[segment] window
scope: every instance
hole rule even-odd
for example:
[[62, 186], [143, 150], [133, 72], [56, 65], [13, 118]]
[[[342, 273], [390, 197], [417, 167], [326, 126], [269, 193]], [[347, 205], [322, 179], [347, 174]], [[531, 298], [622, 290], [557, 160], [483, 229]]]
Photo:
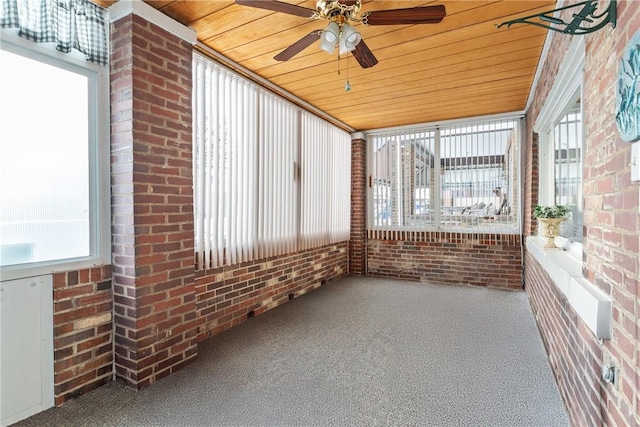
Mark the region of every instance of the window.
[[579, 97], [579, 91], [577, 91], [567, 107], [540, 137], [541, 167], [539, 204], [548, 205], [564, 205], [570, 208], [571, 215], [561, 224], [560, 235], [576, 243], [582, 243], [582, 224], [582, 155], [583, 149], [582, 134], [581, 103]]
[[518, 166], [519, 119], [506, 119], [496, 121], [466, 124], [454, 126], [368, 135], [369, 147], [370, 200], [369, 213], [370, 228], [381, 230], [449, 230], [474, 232], [484, 230], [510, 232], [518, 230], [519, 219], [517, 214], [519, 197]]
[[566, 248], [581, 259], [583, 231], [583, 199], [582, 195], [583, 153], [583, 141], [581, 101], [582, 77], [584, 62], [584, 39], [577, 38], [573, 40], [562, 63], [554, 84], [534, 125], [534, 129], [539, 135], [540, 156], [539, 160], [540, 170], [540, 178], [538, 204], [547, 205], [559, 204], [568, 206], [571, 211], [570, 217], [561, 224], [560, 235], [570, 240]]
[[[569, 47], [559, 67], [557, 75], [533, 126], [539, 138], [539, 186], [538, 203], [548, 205], [560, 203], [570, 206], [572, 212], [570, 220], [565, 220], [560, 230], [561, 236], [572, 238], [574, 242], [563, 243], [564, 251], [545, 249], [538, 236], [529, 236], [526, 240], [526, 249], [547, 273], [557, 288], [566, 297], [561, 304], [568, 304], [584, 321], [586, 326], [600, 339], [611, 338], [612, 303], [610, 296], [582, 277], [582, 222], [583, 130], [581, 104], [584, 99], [582, 95], [583, 75], [585, 60], [585, 38], [577, 37], [572, 39]], [[564, 239], [555, 239], [557, 244]]]
[[194, 55], [194, 191], [195, 245], [197, 269], [207, 269], [290, 253], [349, 239], [350, 227], [350, 172], [351, 140], [348, 134], [200, 55]]
[[561, 224], [561, 235], [576, 242], [582, 242], [582, 135], [582, 127], [580, 101], [578, 100], [568, 113], [561, 118], [554, 126], [552, 139], [549, 143], [553, 142], [554, 200], [555, 204], [568, 206], [571, 211], [570, 217]]
[[77, 61], [63, 54], [47, 55], [45, 48], [18, 39], [15, 45], [4, 41], [0, 52], [2, 65], [1, 82], [0, 173], [0, 265], [6, 275], [7, 270], [32, 269], [47, 265], [85, 262], [90, 265], [106, 261], [99, 258], [110, 256], [109, 245], [108, 137], [104, 137], [108, 125], [98, 126], [98, 115], [109, 111], [98, 104], [99, 94], [107, 90], [106, 71], [97, 66]]

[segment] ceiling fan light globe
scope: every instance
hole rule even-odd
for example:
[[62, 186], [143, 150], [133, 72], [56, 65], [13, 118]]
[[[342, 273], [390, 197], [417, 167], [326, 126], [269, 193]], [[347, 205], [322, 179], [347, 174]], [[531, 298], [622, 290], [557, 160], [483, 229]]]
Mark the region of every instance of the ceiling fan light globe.
[[337, 23], [331, 22], [324, 30], [321, 35], [321, 40], [330, 43], [336, 43], [338, 39], [340, 33], [340, 29]]
[[341, 54], [352, 51], [356, 48], [357, 44], [361, 41], [361, 34], [357, 31], [349, 24], [344, 24], [342, 27], [340, 37], [340, 52]]
[[333, 53], [335, 49], [336, 43], [330, 43], [326, 42], [323, 40], [321, 40], [320, 45], [320, 49], [328, 53], [329, 54], [333, 54]]
[[322, 33], [320, 39], [320, 48], [330, 54], [332, 54], [338, 42], [340, 31], [339, 25], [334, 22], [331, 22]]
[[346, 37], [345, 38], [345, 44], [349, 47], [353, 47], [354, 49], [361, 40], [362, 39], [360, 33], [356, 32], [355, 32]]
[[337, 35], [331, 32], [324, 32], [323, 35], [324, 35], [323, 40], [324, 41], [328, 43], [333, 43], [333, 44], [337, 43], [338, 38]]

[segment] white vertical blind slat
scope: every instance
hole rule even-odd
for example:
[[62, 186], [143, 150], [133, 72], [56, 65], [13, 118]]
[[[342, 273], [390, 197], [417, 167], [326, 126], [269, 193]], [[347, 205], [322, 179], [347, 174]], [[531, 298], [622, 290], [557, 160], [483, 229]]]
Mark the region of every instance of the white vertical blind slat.
[[[259, 122], [257, 132], [259, 141], [258, 148], [259, 155], [258, 158], [258, 163], [261, 167], [258, 171], [258, 212], [264, 212], [265, 208], [265, 202], [266, 198], [265, 193], [265, 188], [266, 184], [264, 175], [267, 163], [265, 159], [266, 153], [266, 148], [264, 142], [260, 136], [260, 129], [263, 129], [265, 121], [265, 116], [264, 95], [262, 91], [259, 92]], [[265, 255], [264, 243], [265, 227], [264, 215], [258, 215], [257, 243], [258, 249], [257, 254], [258, 258], [263, 258]]]
[[237, 221], [233, 221], [236, 217], [236, 211], [238, 174], [237, 167], [237, 141], [239, 141], [238, 128], [238, 124], [242, 119], [230, 120], [234, 113], [237, 105], [238, 83], [237, 77], [233, 76], [230, 80], [229, 90], [230, 94], [228, 101], [228, 121], [230, 130], [229, 149], [227, 154], [228, 158], [229, 178], [229, 182], [225, 189], [228, 194], [226, 198], [229, 202], [226, 206], [225, 218], [228, 225], [227, 232], [228, 245], [227, 248], [227, 256], [230, 257], [230, 262], [233, 264], [237, 263], [237, 252], [236, 231]]
[[[234, 256], [233, 263], [241, 262], [241, 250], [242, 242], [240, 238], [241, 228], [242, 224], [239, 220], [240, 204], [241, 206], [239, 193], [242, 187], [242, 182], [244, 177], [241, 173], [241, 165], [244, 160], [242, 157], [242, 145], [244, 136], [242, 132], [242, 126], [245, 118], [243, 116], [241, 120], [234, 120], [236, 149], [232, 150], [233, 154], [234, 182], [232, 194], [232, 206], [230, 218], [234, 245], [233, 252]], [[235, 79], [236, 87], [234, 93], [234, 97], [237, 101], [233, 107], [232, 113], [234, 117], [238, 117], [243, 103], [242, 94], [243, 81]]]
[[[248, 232], [249, 224], [247, 218], [248, 204], [251, 199], [249, 196], [248, 185], [250, 181], [249, 171], [247, 166], [250, 161], [250, 152], [248, 149], [248, 143], [250, 135], [247, 128], [249, 117], [245, 117], [241, 125], [242, 135], [240, 143], [240, 151], [241, 166], [240, 175], [244, 178], [240, 189], [240, 193], [243, 197], [239, 197], [239, 212], [238, 219], [240, 226], [238, 237], [242, 244], [240, 250], [240, 262], [248, 261]], [[243, 105], [249, 105], [248, 93], [246, 84], [244, 84], [242, 93]], [[243, 111], [238, 111], [237, 114], [243, 114]]]
[[263, 123], [264, 135], [261, 141], [265, 148], [265, 162], [264, 166], [266, 187], [263, 189], [268, 196], [265, 201], [264, 217], [265, 225], [265, 234], [264, 238], [265, 250], [265, 256], [269, 258], [272, 254], [271, 242], [272, 234], [272, 222], [269, 221], [271, 213], [271, 207], [273, 200], [273, 195], [271, 194], [273, 187], [273, 170], [272, 166], [273, 150], [271, 142], [271, 124], [273, 121], [273, 106], [271, 105], [270, 98], [265, 96], [265, 120]]
[[[205, 266], [204, 251], [204, 217], [202, 212], [203, 208], [203, 190], [200, 186], [197, 193], [194, 190], [194, 229], [195, 239], [194, 246], [197, 256], [197, 262], [196, 267], [199, 271]], [[204, 170], [203, 165], [204, 148], [206, 145], [204, 141], [206, 134], [203, 126], [195, 129], [194, 133], [196, 138], [195, 145], [193, 152], [193, 163], [198, 166], [193, 168], [193, 178], [194, 182], [202, 182], [204, 177], [203, 174]], [[194, 96], [194, 110], [198, 117], [197, 122], [204, 123], [205, 112], [203, 96], [204, 94], [200, 91], [195, 91]], [[195, 72], [194, 81], [203, 81], [205, 77], [202, 61], [197, 60], [194, 69]]]
[[[276, 113], [273, 132], [274, 158], [273, 157], [275, 184], [274, 190], [275, 195], [272, 213], [274, 224], [274, 233], [273, 237], [275, 249], [275, 253], [279, 254], [283, 252], [282, 245], [282, 216], [277, 214], [282, 206], [284, 200], [282, 200], [284, 192], [282, 176], [282, 152], [281, 148], [282, 142], [282, 135], [279, 128], [282, 123], [283, 114], [282, 105], [274, 101], [274, 106]], [[276, 165], [281, 166], [276, 168]]]
[[208, 170], [210, 183], [207, 183], [213, 191], [206, 191], [211, 197], [211, 201], [209, 204], [211, 207], [211, 223], [212, 239], [209, 241], [214, 245], [216, 252], [213, 267], [217, 267], [223, 265], [224, 261], [224, 246], [222, 245], [224, 233], [224, 225], [220, 202], [221, 196], [220, 188], [223, 187], [224, 163], [224, 154], [227, 144], [224, 126], [224, 108], [218, 108], [217, 104], [219, 99], [224, 99], [224, 93], [225, 75], [223, 70], [213, 67], [212, 75], [213, 79], [212, 84], [214, 89], [211, 95], [209, 106], [209, 114], [211, 115], [213, 136], [210, 149], [211, 157], [211, 161]]
[[277, 112], [272, 98], [270, 96], [268, 107], [270, 115], [268, 125], [267, 139], [269, 148], [268, 169], [269, 167], [269, 185], [268, 192], [270, 196], [268, 208], [265, 213], [266, 220], [269, 224], [268, 243], [269, 250], [268, 255], [270, 257], [276, 254], [275, 246], [276, 224], [277, 219], [273, 217], [274, 206], [277, 202], [277, 180], [276, 169], [274, 166], [274, 160], [276, 156], [275, 138], [274, 135], [275, 125], [277, 118]]
[[[323, 157], [325, 151], [321, 151], [316, 137], [312, 142], [316, 160], [318, 161], [313, 162], [313, 194], [317, 194], [317, 198], [312, 198], [312, 213], [313, 217], [312, 246], [318, 246], [322, 243], [319, 238], [319, 234], [322, 227], [322, 218], [320, 214], [320, 203], [327, 204], [322, 190], [324, 189], [320, 185], [320, 166], [321, 164], [326, 166], [326, 161]], [[319, 122], [315, 122], [316, 126], [314, 134], [315, 136], [321, 131]]]

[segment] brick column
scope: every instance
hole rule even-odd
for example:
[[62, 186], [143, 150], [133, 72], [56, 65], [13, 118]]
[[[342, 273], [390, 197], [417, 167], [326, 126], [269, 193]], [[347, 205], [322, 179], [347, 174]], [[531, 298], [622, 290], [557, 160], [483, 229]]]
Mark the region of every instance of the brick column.
[[[111, 28], [111, 100], [113, 267], [115, 364], [116, 378], [134, 388], [144, 387], [191, 362], [197, 356], [194, 266], [194, 238], [192, 188], [192, 129], [191, 98], [192, 76], [192, 46], [181, 38], [149, 22], [137, 14], [124, 14], [123, 18], [114, 18]], [[134, 5], [150, 9], [147, 5]]]
[[349, 245], [349, 270], [350, 274], [359, 275], [366, 275], [366, 179], [366, 142], [362, 134], [355, 134], [352, 143], [351, 186], [351, 231]]

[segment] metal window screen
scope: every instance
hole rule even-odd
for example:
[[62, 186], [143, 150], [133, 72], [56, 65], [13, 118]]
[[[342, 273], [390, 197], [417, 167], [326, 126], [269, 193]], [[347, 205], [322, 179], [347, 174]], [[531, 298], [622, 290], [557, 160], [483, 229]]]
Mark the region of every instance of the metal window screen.
[[369, 162], [371, 181], [370, 223], [373, 229], [390, 230], [433, 230], [510, 232], [517, 231], [519, 190], [518, 179], [519, 120], [510, 119], [441, 128], [434, 128], [417, 131], [390, 133], [369, 135], [372, 157]]
[[373, 166], [372, 185], [373, 207], [372, 211], [374, 226], [395, 228], [404, 227], [415, 229], [428, 228], [434, 226], [434, 185], [436, 169], [435, 133], [432, 129], [421, 132], [417, 132], [379, 136], [373, 138]]

